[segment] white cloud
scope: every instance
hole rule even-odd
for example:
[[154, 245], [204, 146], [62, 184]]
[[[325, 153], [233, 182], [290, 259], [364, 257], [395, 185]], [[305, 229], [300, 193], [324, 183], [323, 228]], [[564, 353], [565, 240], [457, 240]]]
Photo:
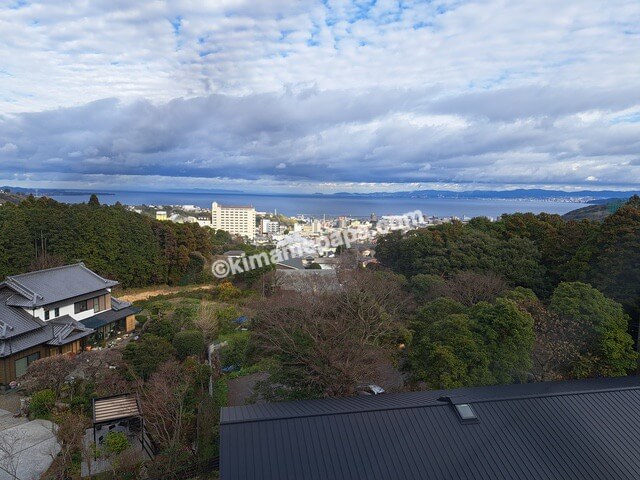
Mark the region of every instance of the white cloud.
[[424, 2], [419, 0], [363, 2], [344, 0], [244, 0], [140, 2], [74, 0], [70, 2], [33, 2], [17, 8], [0, 7], [0, 141], [0, 175], [28, 174], [33, 181], [59, 175], [69, 182], [87, 175], [104, 175], [99, 179], [159, 175], [187, 185], [189, 178], [226, 177], [275, 185], [279, 182], [314, 185], [326, 182], [369, 184], [420, 182], [443, 184], [478, 182], [520, 184], [605, 185], [640, 182], [638, 167], [640, 93], [640, 3], [633, 0], [584, 0], [580, 2], [489, 0], [485, 2], [450, 0]]
[[0, 152], [10, 154], [18, 152], [18, 148], [15, 144], [11, 143], [6, 143], [1, 147], [0, 148]]

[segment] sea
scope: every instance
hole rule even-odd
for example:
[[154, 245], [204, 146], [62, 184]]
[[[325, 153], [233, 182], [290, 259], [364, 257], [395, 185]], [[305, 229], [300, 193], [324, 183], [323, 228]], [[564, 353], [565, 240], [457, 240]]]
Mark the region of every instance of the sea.
[[[98, 194], [99, 201], [104, 204], [145, 205], [165, 206], [174, 205], [193, 205], [209, 209], [213, 201], [226, 205], [251, 205], [259, 212], [275, 212], [290, 216], [301, 215], [317, 217], [330, 216], [369, 217], [372, 213], [378, 216], [401, 214], [418, 210], [425, 216], [450, 217], [455, 216], [460, 218], [483, 216], [495, 218], [503, 214], [522, 212], [563, 214], [586, 205], [582, 203], [545, 200], [513, 199], [415, 198], [376, 196], [280, 194], [216, 193], [194, 192], [152, 192], [104, 191]], [[75, 193], [48, 196], [60, 202], [73, 203], [87, 202], [91, 193]]]

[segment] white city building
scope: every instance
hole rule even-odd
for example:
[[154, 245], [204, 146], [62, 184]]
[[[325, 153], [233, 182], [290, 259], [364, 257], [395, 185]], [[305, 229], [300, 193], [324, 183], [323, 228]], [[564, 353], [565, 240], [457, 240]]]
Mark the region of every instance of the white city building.
[[211, 215], [211, 228], [223, 230], [233, 234], [242, 236], [252, 240], [255, 238], [256, 220], [256, 212], [254, 207], [250, 206], [223, 206], [213, 201]]
[[280, 227], [279, 222], [267, 219], [261, 219], [260, 229], [262, 234], [275, 234], [279, 233]]

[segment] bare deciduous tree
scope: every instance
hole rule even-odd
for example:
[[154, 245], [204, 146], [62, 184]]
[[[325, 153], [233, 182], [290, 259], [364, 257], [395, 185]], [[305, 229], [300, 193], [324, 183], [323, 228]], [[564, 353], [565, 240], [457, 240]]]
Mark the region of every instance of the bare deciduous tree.
[[[77, 453], [83, 454], [85, 449], [83, 440], [86, 430], [91, 424], [88, 418], [81, 415], [69, 412], [64, 412], [56, 418], [57, 427], [55, 430], [56, 437], [61, 448], [59, 453], [54, 456], [52, 465], [49, 471], [56, 480], [64, 480], [70, 477], [73, 464], [73, 458]], [[92, 455], [87, 456], [92, 458]]]
[[187, 421], [188, 410], [187, 401], [187, 393], [191, 386], [191, 380], [180, 364], [174, 361], [168, 361], [159, 367], [157, 371], [153, 374], [145, 385], [140, 387], [139, 391], [143, 406], [145, 425], [149, 429], [150, 435], [160, 446], [167, 457], [171, 467], [173, 468], [186, 442], [191, 423]]
[[0, 470], [15, 480], [20, 480], [17, 474], [20, 461], [20, 447], [21, 449], [20, 437], [16, 432], [6, 431], [0, 436]]
[[29, 391], [33, 392], [45, 389], [50, 389], [54, 391], [58, 397], [65, 380], [77, 366], [73, 358], [67, 355], [58, 355], [40, 359], [32, 363], [29, 367], [26, 374], [21, 380], [21, 384]]
[[271, 392], [284, 396], [305, 395], [343, 396], [354, 394], [359, 383], [376, 383], [380, 381], [382, 367], [391, 363], [391, 355], [403, 333], [401, 288], [396, 279], [364, 271], [356, 271], [342, 279], [342, 289], [334, 292], [276, 295], [261, 302], [257, 309], [258, 315], [254, 322], [253, 336], [258, 350], [264, 354], [279, 359], [279, 368], [271, 377]]
[[536, 299], [519, 300], [520, 307], [526, 310], [534, 318], [534, 325], [535, 341], [532, 356], [533, 369], [532, 373], [536, 381], [548, 381], [565, 379], [569, 377], [571, 369], [579, 362], [582, 356], [581, 351], [585, 347], [587, 326], [580, 324], [572, 319], [560, 316], [546, 308], [542, 302]]
[[214, 302], [206, 301], [202, 301], [199, 306], [197, 314], [194, 320], [195, 325], [203, 334], [207, 342], [212, 341], [217, 335], [219, 328], [216, 304]]
[[445, 280], [444, 284], [434, 287], [437, 295], [450, 298], [466, 306], [472, 306], [481, 301], [492, 301], [507, 290], [507, 282], [499, 275], [492, 273], [481, 273], [469, 271], [465, 271], [456, 274]]

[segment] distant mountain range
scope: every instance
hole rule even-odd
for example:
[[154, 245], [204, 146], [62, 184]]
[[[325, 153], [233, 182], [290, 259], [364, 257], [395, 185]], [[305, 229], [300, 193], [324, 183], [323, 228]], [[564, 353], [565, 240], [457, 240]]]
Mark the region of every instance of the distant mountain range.
[[[45, 188], [40, 189], [32, 188], [5, 186], [1, 186], [0, 191], [7, 189], [14, 193], [25, 195], [36, 194], [40, 195], [61, 196], [78, 196], [94, 194], [99, 196], [114, 195], [122, 191], [110, 190], [65, 189]], [[180, 190], [170, 190], [171, 193], [192, 193], [215, 194], [241, 194], [244, 192], [237, 190], [215, 189], [202, 189], [194, 188], [186, 191]], [[143, 190], [128, 191], [125, 190], [126, 193], [147, 193]], [[153, 190], [148, 192], [154, 193]]]
[[[342, 192], [329, 194], [323, 193], [312, 194], [319, 196], [374, 198], [429, 198], [452, 199], [505, 199], [578, 201], [592, 203], [596, 203], [616, 198], [628, 198], [640, 191], [584, 190], [569, 192], [561, 190], [535, 189], [515, 189], [511, 190], [474, 190], [464, 191], [442, 190], [423, 190], [392, 192], [382, 192], [360, 193]], [[27, 195], [37, 193], [41, 195], [69, 196], [86, 195], [94, 193], [100, 196], [122, 193], [113, 190], [63, 189], [47, 188], [43, 189], [3, 186], [0, 190], [10, 189], [12, 193]], [[180, 192], [171, 190], [171, 193], [233, 194], [256, 195], [298, 196], [302, 194], [285, 194], [250, 192], [243, 192], [236, 190], [222, 190], [190, 189], [186, 191]], [[138, 189], [135, 193], [147, 193]]]
[[533, 189], [516, 189], [512, 190], [485, 190], [463, 191], [437, 190], [422, 190], [399, 192], [349, 193], [351, 192], [343, 192], [332, 194], [334, 196], [379, 197], [408, 198], [447, 198], [470, 199], [534, 199], [538, 200], [553, 199], [578, 199], [589, 202], [598, 202], [606, 199], [619, 198], [628, 198], [633, 195], [638, 193], [638, 191], [613, 191], [609, 190], [603, 191], [585, 190], [570, 192], [559, 190]]

